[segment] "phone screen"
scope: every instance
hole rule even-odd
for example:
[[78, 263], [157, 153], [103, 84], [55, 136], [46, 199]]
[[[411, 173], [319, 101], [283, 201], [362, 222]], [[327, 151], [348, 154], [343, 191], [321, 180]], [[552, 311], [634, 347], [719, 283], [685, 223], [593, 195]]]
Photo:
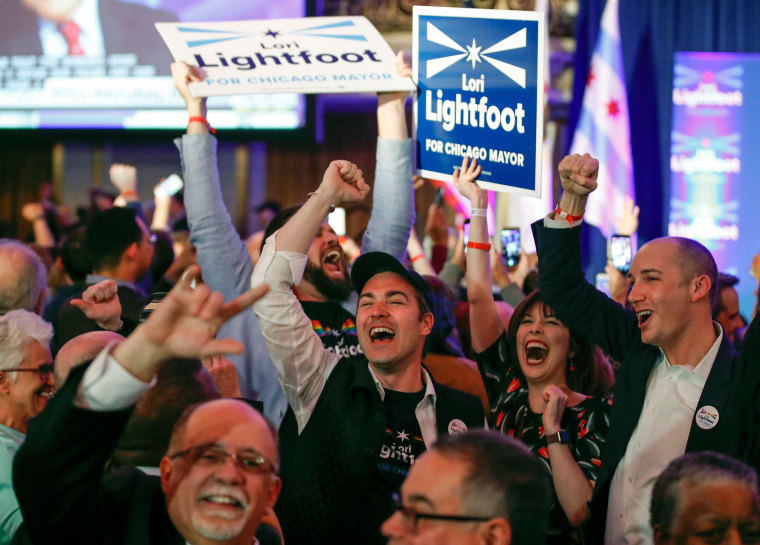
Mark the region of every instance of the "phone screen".
[[434, 199], [434, 204], [435, 206], [440, 208], [443, 202], [444, 193], [446, 188], [442, 186], [437, 189]]
[[623, 273], [628, 273], [632, 259], [632, 246], [631, 237], [626, 235], [618, 235], [616, 234], [611, 237], [609, 241], [609, 257], [611, 260], [614, 267]]
[[169, 197], [175, 194], [183, 188], [183, 180], [176, 174], [171, 174], [162, 181], [158, 186], [155, 191], [161, 195]]
[[597, 273], [595, 279], [595, 283], [597, 290], [602, 292], [609, 296], [610, 295], [609, 282], [609, 276], [605, 273]]
[[329, 214], [327, 218], [328, 223], [339, 237], [341, 236], [345, 236], [346, 232], [346, 210], [341, 207], [336, 207], [334, 211]]
[[467, 245], [469, 240], [470, 232], [470, 220], [469, 218], [464, 220], [463, 227], [464, 240], [465, 252], [467, 249]]
[[507, 266], [512, 267], [516, 266], [520, 258], [520, 248], [521, 244], [520, 233], [520, 229], [512, 227], [510, 228], [503, 228], [501, 231], [501, 242], [502, 256]]

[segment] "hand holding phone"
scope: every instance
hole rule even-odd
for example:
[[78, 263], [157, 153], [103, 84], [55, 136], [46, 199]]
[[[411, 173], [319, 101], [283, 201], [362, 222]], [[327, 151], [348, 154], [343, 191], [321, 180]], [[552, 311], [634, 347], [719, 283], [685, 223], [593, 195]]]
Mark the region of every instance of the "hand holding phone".
[[183, 188], [183, 180], [176, 174], [171, 174], [162, 181], [155, 187], [154, 192], [157, 196], [170, 197], [174, 195]]

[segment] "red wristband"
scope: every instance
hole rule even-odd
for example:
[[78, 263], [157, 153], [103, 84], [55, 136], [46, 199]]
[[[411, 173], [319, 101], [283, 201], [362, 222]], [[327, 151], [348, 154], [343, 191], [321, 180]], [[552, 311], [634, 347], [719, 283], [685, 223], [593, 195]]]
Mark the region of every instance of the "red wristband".
[[410, 258], [410, 262], [414, 262], [420, 259], [424, 258], [424, 254], [421, 253], [416, 255], [415, 256]]
[[483, 243], [471, 241], [468, 241], [467, 246], [468, 248], [472, 248], [486, 251], [490, 251], [491, 247], [491, 243]]
[[201, 116], [190, 116], [187, 124], [195, 122], [205, 124], [211, 134], [216, 134], [216, 130], [213, 128], [211, 126], [208, 122], [206, 118]]
[[577, 216], [573, 216], [562, 210], [558, 204], [554, 213], [561, 218], [566, 219], [569, 223], [572, 228], [575, 221], [579, 221], [583, 218], [583, 214]]
[[120, 194], [125, 197], [130, 196], [137, 196], [138, 194], [138, 192], [136, 190], [132, 189], [130, 190], [124, 191]]

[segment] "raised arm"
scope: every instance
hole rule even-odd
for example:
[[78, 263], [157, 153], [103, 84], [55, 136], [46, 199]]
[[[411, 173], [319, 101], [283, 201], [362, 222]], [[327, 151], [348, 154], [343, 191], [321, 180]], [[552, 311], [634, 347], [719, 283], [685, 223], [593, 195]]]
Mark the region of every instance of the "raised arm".
[[563, 193], [559, 206], [560, 212], [553, 211], [545, 218], [533, 224], [533, 231], [539, 258], [539, 283], [543, 297], [565, 324], [577, 330], [590, 342], [599, 346], [616, 360], [621, 361], [625, 353], [639, 335], [636, 317], [586, 282], [581, 265], [580, 222], [589, 195], [597, 186], [598, 161], [587, 154], [567, 156], [560, 162], [559, 170]]
[[[414, 198], [412, 179], [412, 145], [408, 135], [405, 111], [405, 103], [408, 96], [408, 92], [394, 92], [392, 93], [378, 93], [378, 135], [372, 209], [368, 226], [362, 241], [362, 251], [384, 251], [403, 261], [410, 232], [415, 219]], [[403, 52], [399, 52], [396, 65], [397, 71], [403, 77], [409, 77], [412, 69], [403, 61]]]
[[239, 351], [242, 347], [235, 340], [214, 338], [221, 324], [233, 315], [249, 306], [267, 290], [265, 286], [249, 291], [226, 304], [221, 295], [202, 284], [196, 289], [191, 288], [191, 281], [198, 273], [198, 267], [189, 270], [144, 323], [116, 348], [106, 348], [87, 369], [81, 368], [72, 372], [72, 377], [50, 403], [50, 407], [32, 421], [24, 443], [14, 461], [14, 485], [27, 529], [34, 543], [105, 543], [121, 536], [118, 528], [109, 527], [110, 509], [123, 500], [112, 496], [110, 491], [99, 486], [103, 468], [131, 413], [130, 408], [148, 387], [160, 365], [167, 359], [174, 357], [192, 358]]
[[[195, 120], [188, 124], [187, 134], [174, 141], [181, 153], [183, 176], [185, 184], [184, 201], [191, 233], [191, 242], [196, 247], [198, 261], [202, 269], [205, 282], [229, 298], [244, 292], [248, 289], [253, 268], [249, 255], [234, 226], [222, 198], [216, 157], [217, 141], [209, 132], [206, 123]], [[202, 80], [198, 69], [181, 62], [172, 64], [173, 83], [186, 104], [189, 118], [205, 119], [207, 114], [205, 98], [195, 97], [190, 93], [189, 83]]]
[[307, 424], [329, 375], [341, 357], [324, 348], [311, 323], [292, 291], [291, 287], [300, 283], [306, 263], [306, 254], [312, 241], [333, 205], [361, 200], [369, 191], [358, 168], [348, 161], [333, 161], [328, 168], [320, 186], [284, 226], [267, 240], [255, 268], [252, 280], [253, 286], [268, 283], [272, 291], [255, 305], [254, 309], [284, 393], [294, 413], [300, 433]]
[[470, 221], [470, 230], [469, 247], [466, 253], [466, 273], [472, 347], [475, 352], [482, 352], [496, 341], [504, 330], [503, 326], [496, 310], [493, 297], [489, 251], [490, 245], [488, 234], [486, 215], [488, 201], [487, 192], [475, 184], [481, 170], [475, 159], [471, 162], [465, 157], [462, 162], [461, 168], [454, 171], [454, 184], [460, 194], [472, 202], [472, 215]]

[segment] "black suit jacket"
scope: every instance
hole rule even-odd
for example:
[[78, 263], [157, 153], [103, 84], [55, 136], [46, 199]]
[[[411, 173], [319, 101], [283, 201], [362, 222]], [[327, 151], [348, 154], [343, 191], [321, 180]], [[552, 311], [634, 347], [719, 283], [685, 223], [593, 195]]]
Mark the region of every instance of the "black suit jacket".
[[[532, 225], [539, 258], [539, 282], [543, 297], [565, 323], [573, 328], [589, 341], [599, 346], [621, 364], [615, 386], [613, 406], [607, 440], [591, 504], [591, 518], [586, 533], [588, 542], [601, 544], [603, 540], [610, 482], [617, 466], [624, 454], [629, 440], [638, 422], [644, 403], [648, 379], [660, 353], [657, 347], [642, 343], [635, 313], [626, 310], [586, 282], [581, 266], [580, 227], [568, 229], [546, 229], [541, 220]], [[728, 407], [735, 388], [740, 367], [740, 358], [728, 340], [724, 337], [698, 403], [698, 408], [708, 405], [715, 407], [720, 415], [717, 426], [709, 430], [701, 429], [692, 418], [686, 452], [711, 450], [735, 456], [739, 454], [740, 421]]]
[[165, 500], [158, 481], [133, 468], [126, 468], [101, 481], [103, 468], [130, 415], [132, 410], [97, 412], [77, 408], [72, 404], [85, 368], [81, 367], [72, 371], [71, 377], [42, 413], [31, 422], [25, 441], [16, 456], [13, 470], [14, 486], [24, 520], [23, 530], [31, 543], [104, 544], [146, 545], [155, 544], [184, 544], [184, 540], [173, 527], [166, 510]]
[[[140, 65], [154, 65], [160, 74], [168, 74], [172, 58], [166, 46], [154, 26], [155, 22], [174, 22], [178, 20], [175, 14], [141, 5], [117, 0], [100, 0], [98, 6], [106, 54], [119, 53], [136, 53]], [[39, 38], [37, 14], [22, 4], [21, 0], [3, 0], [0, 4], [0, 55], [42, 55], [42, 46]]]
[[[106, 412], [97, 412], [77, 408], [73, 404], [81, 379], [86, 369], [86, 365], [73, 369], [70, 378], [41, 414], [31, 422], [25, 441], [14, 459], [13, 482], [24, 521], [14, 536], [13, 545], [47, 545], [55, 543], [70, 545], [185, 545], [185, 540], [175, 528], [168, 515], [165, 497], [158, 477], [148, 475], [133, 467], [123, 467], [103, 477], [103, 468], [118, 440], [131, 414], [131, 409]], [[279, 534], [270, 526], [262, 524], [256, 534], [261, 545], [275, 545], [281, 543]]]

